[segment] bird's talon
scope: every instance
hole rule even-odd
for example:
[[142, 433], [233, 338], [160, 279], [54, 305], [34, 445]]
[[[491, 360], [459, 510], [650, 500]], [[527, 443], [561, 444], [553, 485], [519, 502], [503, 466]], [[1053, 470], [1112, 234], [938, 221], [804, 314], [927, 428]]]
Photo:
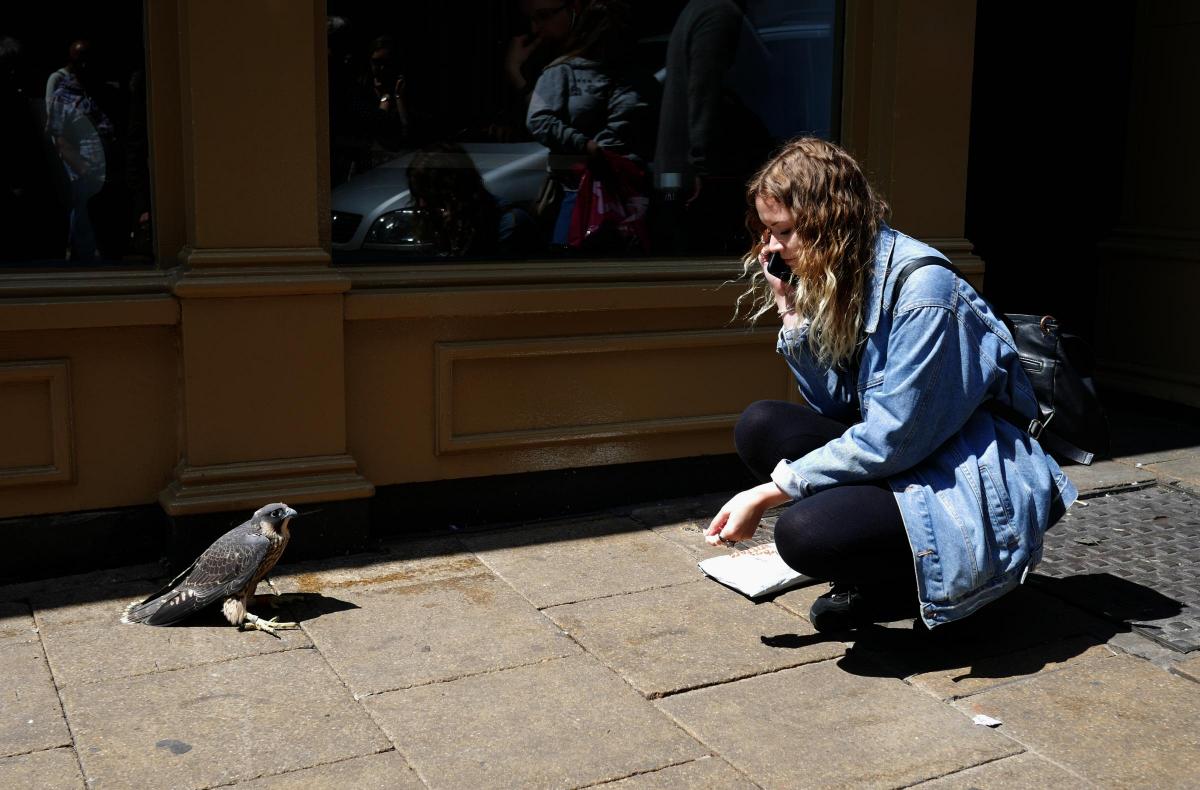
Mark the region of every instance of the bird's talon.
[[295, 622], [279, 622], [278, 617], [274, 617], [268, 620], [247, 613], [247, 618], [243, 624], [244, 627], [247, 627], [265, 632], [277, 638], [281, 638], [276, 630], [299, 629], [299, 624]]

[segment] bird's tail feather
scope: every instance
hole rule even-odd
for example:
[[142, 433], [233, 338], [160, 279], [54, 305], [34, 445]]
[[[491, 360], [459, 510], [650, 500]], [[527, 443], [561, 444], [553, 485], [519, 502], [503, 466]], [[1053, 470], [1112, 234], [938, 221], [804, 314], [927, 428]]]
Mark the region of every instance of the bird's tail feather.
[[125, 624], [143, 623], [148, 621], [162, 606], [171, 593], [183, 578], [195, 568], [195, 561], [164, 586], [140, 601], [133, 602], [126, 607], [120, 621]]
[[128, 624], [144, 623], [155, 614], [162, 604], [163, 598], [159, 597], [154, 599], [146, 601], [136, 601], [128, 605], [121, 617], [121, 623]]

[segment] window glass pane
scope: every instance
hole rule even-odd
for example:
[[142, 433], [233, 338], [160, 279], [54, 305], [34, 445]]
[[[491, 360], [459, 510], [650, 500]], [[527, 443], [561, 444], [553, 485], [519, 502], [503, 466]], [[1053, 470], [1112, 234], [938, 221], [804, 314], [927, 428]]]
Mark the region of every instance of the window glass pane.
[[743, 184], [777, 144], [803, 133], [830, 137], [835, 81], [835, 0], [680, 0], [650, 3], [613, 0], [512, 0], [392, 4], [328, 0], [332, 242], [336, 260], [347, 263], [428, 262], [516, 258], [738, 255], [747, 247]]
[[142, 8], [141, 0], [114, 0], [110, 2], [61, 2], [50, 4], [13, 4], [0, 15], [0, 228], [0, 269], [125, 267], [150, 264], [152, 252]]

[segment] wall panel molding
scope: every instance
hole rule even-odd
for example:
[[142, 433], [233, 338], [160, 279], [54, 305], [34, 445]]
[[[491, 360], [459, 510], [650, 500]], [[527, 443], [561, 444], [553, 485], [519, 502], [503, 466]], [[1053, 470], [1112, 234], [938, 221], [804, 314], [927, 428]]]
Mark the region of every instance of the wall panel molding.
[[[10, 422], [3, 430], [7, 440], [15, 443], [2, 453], [12, 453], [14, 457], [26, 456], [27, 461], [0, 466], [0, 487], [73, 482], [75, 478], [73, 417], [70, 395], [70, 367], [67, 359], [2, 363], [0, 369], [0, 425]], [[32, 411], [20, 405], [35, 407]]]
[[178, 300], [167, 296], [135, 295], [65, 298], [40, 298], [0, 300], [0, 331], [58, 330], [155, 326], [174, 326], [179, 323], [180, 313]]
[[179, 465], [174, 480], [160, 495], [159, 501], [167, 514], [174, 517], [217, 511], [255, 509], [270, 501], [285, 501], [291, 504], [317, 502], [332, 499], [356, 499], [373, 496], [374, 486], [359, 474], [354, 459], [347, 455], [333, 455], [288, 459], [278, 459], [200, 466]]
[[[748, 400], [737, 393], [707, 388], [696, 372], [724, 369], [713, 363], [718, 356], [736, 380], [739, 362], [751, 364], [750, 349], [761, 350], [778, 330], [771, 328], [755, 330], [707, 330], [485, 341], [435, 343], [436, 452], [440, 454], [662, 435], [732, 427]], [[608, 379], [609, 371], [619, 371], [620, 380]], [[514, 408], [514, 404], [530, 404], [526, 409]]]

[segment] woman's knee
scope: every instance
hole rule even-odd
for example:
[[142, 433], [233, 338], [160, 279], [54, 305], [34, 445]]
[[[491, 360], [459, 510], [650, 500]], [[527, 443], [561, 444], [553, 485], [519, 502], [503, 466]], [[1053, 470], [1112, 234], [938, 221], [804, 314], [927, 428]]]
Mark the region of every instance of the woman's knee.
[[760, 455], [765, 447], [771, 443], [773, 431], [778, 430], [781, 406], [791, 406], [785, 401], [761, 400], [750, 404], [743, 412], [735, 425], [734, 434], [735, 448], [743, 460], [750, 463]]
[[776, 522], [774, 533], [776, 547], [782, 560], [795, 571], [817, 579], [827, 579], [831, 557], [827, 546], [819, 538], [816, 530], [812, 529], [803, 518], [789, 518], [787, 513]]

